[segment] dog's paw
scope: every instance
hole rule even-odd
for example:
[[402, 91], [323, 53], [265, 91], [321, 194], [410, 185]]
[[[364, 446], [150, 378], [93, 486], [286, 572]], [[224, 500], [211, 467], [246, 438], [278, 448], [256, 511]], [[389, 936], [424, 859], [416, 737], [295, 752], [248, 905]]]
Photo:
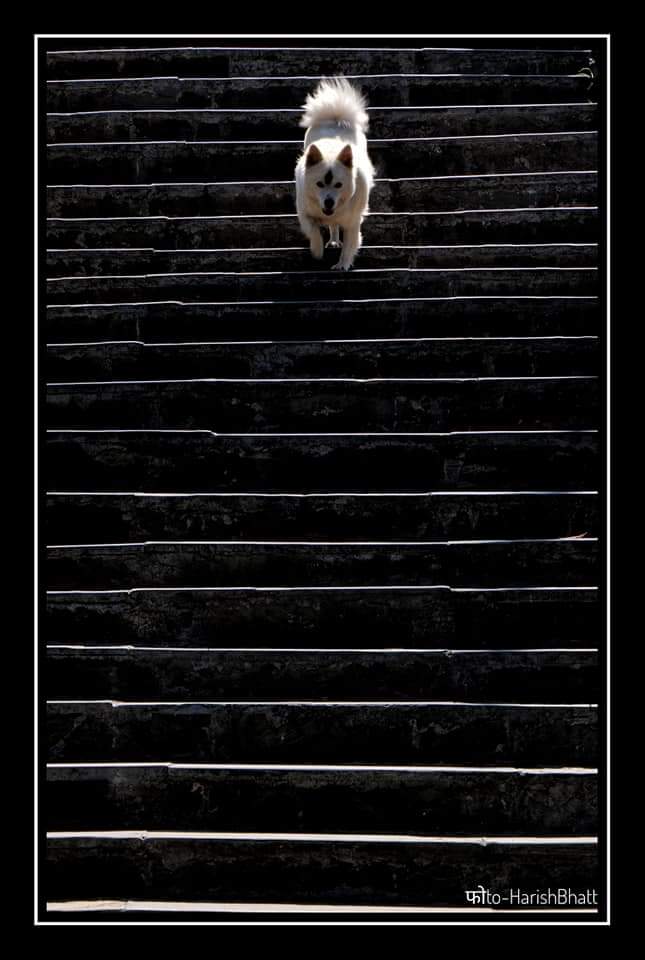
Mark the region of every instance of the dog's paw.
[[311, 239], [310, 244], [310, 251], [312, 256], [316, 259], [322, 259], [324, 255], [324, 247], [322, 238], [319, 234], [318, 236]]
[[336, 264], [331, 267], [331, 269], [336, 270], [348, 271], [352, 266], [351, 262], [342, 261], [342, 257]]

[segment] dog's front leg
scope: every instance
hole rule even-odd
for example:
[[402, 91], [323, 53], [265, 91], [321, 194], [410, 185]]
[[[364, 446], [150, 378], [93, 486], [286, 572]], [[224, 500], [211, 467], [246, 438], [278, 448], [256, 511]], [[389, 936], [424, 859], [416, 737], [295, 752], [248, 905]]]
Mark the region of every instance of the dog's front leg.
[[299, 214], [298, 216], [302, 232], [310, 240], [310, 249], [312, 256], [316, 259], [321, 259], [324, 254], [324, 248], [322, 236], [320, 228], [312, 219], [304, 214]]
[[338, 224], [334, 224], [329, 227], [330, 233], [330, 238], [326, 246], [333, 248], [340, 247], [340, 228]]
[[344, 228], [343, 244], [341, 256], [338, 262], [331, 268], [346, 271], [350, 269], [357, 252], [361, 244], [361, 240], [360, 225]]

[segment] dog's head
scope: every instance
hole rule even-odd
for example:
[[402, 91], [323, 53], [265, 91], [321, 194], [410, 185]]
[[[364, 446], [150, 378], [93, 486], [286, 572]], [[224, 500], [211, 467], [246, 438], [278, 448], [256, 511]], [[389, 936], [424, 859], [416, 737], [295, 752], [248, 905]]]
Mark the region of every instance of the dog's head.
[[338, 152], [336, 147], [330, 152], [323, 153], [317, 144], [313, 143], [309, 147], [304, 157], [305, 173], [305, 187], [307, 198], [312, 205], [317, 205], [325, 216], [330, 217], [352, 197], [355, 191], [356, 175], [351, 144], [347, 144]]

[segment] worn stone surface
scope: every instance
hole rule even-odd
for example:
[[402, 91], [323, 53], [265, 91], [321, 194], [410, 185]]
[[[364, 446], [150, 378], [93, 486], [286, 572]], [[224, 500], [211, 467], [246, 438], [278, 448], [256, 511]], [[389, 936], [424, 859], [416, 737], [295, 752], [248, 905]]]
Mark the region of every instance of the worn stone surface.
[[193, 899], [322, 902], [373, 903], [376, 890], [381, 904], [465, 905], [465, 891], [481, 884], [492, 893], [508, 896], [511, 889], [531, 890], [564, 887], [581, 893], [597, 885], [596, 846], [564, 840], [555, 844], [456, 843], [347, 843], [275, 841], [141, 838], [115, 839], [99, 837], [50, 839], [48, 846], [47, 885], [61, 899], [129, 897], [146, 898], [155, 889], [159, 898], [179, 899], [189, 890]]
[[290, 272], [229, 275], [213, 274], [202, 276], [138, 276], [56, 279], [48, 283], [48, 300], [49, 304], [124, 302], [133, 302], [136, 297], [143, 301], [172, 300], [199, 302], [272, 300], [289, 298], [307, 300], [355, 297], [376, 299], [386, 283], [391, 296], [426, 297], [467, 296], [544, 295], [594, 295], [597, 289], [597, 270], [588, 268], [550, 269], [461, 269], [456, 271], [412, 269], [364, 271], [359, 268], [346, 274], [333, 271]]
[[601, 642], [599, 600], [596, 590], [522, 590], [454, 592], [447, 589], [385, 589], [367, 592], [344, 587], [334, 591], [297, 590], [275, 591], [249, 588], [245, 590], [118, 591], [114, 593], [76, 593], [52, 594], [47, 597], [47, 642], [51, 644], [113, 645], [118, 644], [177, 647], [294, 648], [353, 648], [367, 641], [374, 648], [408, 647], [424, 649], [441, 648], [500, 649], [595, 647]]
[[272, 304], [235, 302], [227, 304], [128, 303], [116, 305], [50, 306], [44, 319], [44, 335], [52, 342], [141, 339], [165, 342], [184, 342], [192, 340], [286, 340], [385, 337], [474, 336], [561, 335], [594, 335], [601, 329], [600, 306], [597, 296], [533, 298], [512, 295], [505, 298], [418, 300], [388, 300], [350, 302], [319, 300], [314, 311], [310, 302], [283, 300]]
[[193, 586], [298, 586], [443, 585], [476, 588], [482, 586], [552, 586], [584, 586], [593, 585], [597, 563], [597, 543], [589, 538], [576, 540], [427, 543], [367, 545], [351, 543], [267, 543], [263, 542], [135, 543], [82, 546], [53, 546], [48, 550], [47, 573], [51, 589]]
[[[254, 215], [291, 214], [295, 208], [295, 185], [289, 181], [270, 183], [224, 183], [166, 184], [115, 186], [52, 186], [47, 192], [47, 213], [49, 217], [174, 216], [240, 215], [243, 211]], [[597, 197], [597, 173], [589, 171], [576, 173], [472, 177], [450, 179], [428, 178], [376, 181], [370, 196], [371, 208], [382, 212], [437, 211], [443, 210], [497, 208], [595, 205]]]
[[[301, 109], [250, 111], [246, 110], [156, 111], [152, 110], [66, 115], [49, 115], [47, 119], [47, 143], [124, 141], [203, 140], [274, 140], [291, 139], [298, 126], [302, 113]], [[369, 129], [371, 138], [416, 137], [419, 130], [429, 128], [435, 137], [452, 136], [522, 134], [545, 131], [594, 129], [598, 126], [597, 105], [590, 103], [575, 104], [525, 105], [446, 107], [371, 108], [369, 112]]]
[[[280, 142], [255, 143], [246, 141], [224, 144], [219, 142], [143, 143], [54, 144], [48, 150], [48, 178], [50, 183], [130, 183], [173, 182], [186, 180], [203, 181], [206, 170], [209, 179], [229, 181], [243, 179], [272, 179], [292, 179], [295, 164], [302, 150], [302, 138], [296, 132]], [[597, 169], [597, 134], [593, 131], [571, 133], [554, 131], [523, 136], [511, 135], [435, 139], [431, 132], [408, 139], [374, 139], [369, 142], [370, 154], [379, 177], [403, 177], [544, 171]]]
[[[481, 243], [598, 242], [598, 213], [593, 207], [547, 209], [512, 209], [495, 212], [489, 210], [436, 213], [371, 214], [363, 227], [364, 236], [371, 243], [384, 244]], [[48, 224], [47, 243], [53, 247], [134, 247], [138, 246], [175, 247], [216, 247], [226, 245], [234, 228], [239, 246], [264, 246], [269, 236], [281, 246], [299, 245], [302, 237], [295, 214], [276, 217], [243, 218], [238, 221], [228, 217], [214, 218], [187, 218], [174, 221], [161, 217], [154, 219], [51, 220]], [[355, 283], [354, 276], [350, 275], [349, 283]]]
[[[168, 76], [155, 78], [121, 79], [109, 83], [91, 80], [81, 80], [71, 83], [56, 81], [49, 83], [46, 93], [47, 111], [57, 111], [144, 109], [255, 109], [300, 108], [315, 81], [311, 76], [236, 77], [233, 82], [229, 79]], [[378, 107], [443, 105], [447, 104], [582, 103], [595, 97], [593, 79], [585, 75], [459, 75], [372, 75], [355, 76], [352, 82], [367, 95], [372, 106]]]
[[154, 344], [141, 342], [51, 345], [47, 350], [46, 375], [49, 382], [147, 379], [325, 377], [370, 378], [422, 377], [431, 375], [437, 377], [597, 376], [600, 370], [598, 339], [591, 335], [586, 337], [536, 338], [417, 339], [325, 342], [316, 340], [295, 342]]
[[570, 490], [593, 489], [597, 483], [597, 438], [594, 433], [576, 431], [552, 433], [520, 432], [418, 436], [393, 435], [371, 436], [260, 435], [218, 436], [206, 430], [192, 433], [139, 431], [130, 433], [51, 432], [47, 435], [50, 490], [77, 490], [81, 476], [86, 488], [104, 491], [208, 492], [219, 491], [266, 491], [304, 490], [310, 492], [463, 490], [500, 489], [506, 490], [533, 489], [537, 475], [546, 489]]
[[596, 709], [587, 705], [559, 706], [514, 704], [367, 702], [251, 703], [122, 703], [84, 702], [49, 703], [47, 728], [50, 762], [118, 762], [167, 761], [243, 763], [330, 763], [337, 764], [394, 763], [538, 766], [594, 766], [597, 755]]
[[150, 830], [248, 831], [261, 830], [292, 831], [372, 832], [437, 835], [581, 836], [594, 834], [597, 803], [597, 777], [593, 772], [444, 769], [290, 769], [178, 766], [163, 764], [152, 766], [50, 767], [47, 772], [46, 801], [47, 825], [49, 830], [138, 829], [143, 822]]
[[[111, 83], [92, 80], [80, 80], [74, 83], [55, 81], [47, 85], [47, 111], [156, 109], [300, 109], [315, 80], [310, 76], [235, 77], [233, 82], [229, 78], [171, 77], [120, 79]], [[592, 78], [583, 74], [566, 76], [474, 74], [470, 76], [421, 74], [413, 76], [367, 74], [353, 77], [352, 82], [369, 97], [370, 104], [375, 107], [402, 107], [452, 104], [539, 103], [583, 103], [596, 97]]]
[[[285, 248], [274, 248], [158, 250], [142, 248], [110, 250], [96, 249], [55, 249], [46, 251], [46, 277], [90, 276], [151, 273], [248, 272], [267, 270], [312, 271], [312, 259], [302, 237], [302, 245]], [[359, 269], [378, 268], [394, 269], [484, 267], [494, 268], [533, 267], [598, 267], [598, 251], [596, 242], [563, 244], [551, 243], [541, 245], [387, 246], [364, 245], [361, 249]], [[327, 269], [335, 260], [338, 253], [328, 248], [319, 269]]]
[[258, 540], [387, 539], [394, 530], [401, 539], [422, 540], [552, 537], [597, 535], [599, 528], [597, 494], [545, 494], [443, 495], [426, 494], [406, 495], [276, 495], [269, 497], [254, 494], [166, 496], [144, 495], [52, 495], [47, 498], [45, 521], [47, 543], [80, 542], [106, 543], [113, 540], [210, 539]]
[[584, 50], [571, 41], [571, 50], [481, 49], [409, 48], [387, 49], [374, 44], [366, 48], [358, 46], [345, 50], [334, 47], [323, 49], [296, 44], [280, 49], [263, 48], [259, 43], [245, 48], [228, 48], [222, 45], [187, 46], [181, 40], [165, 50], [162, 43], [153, 49], [117, 49], [122, 43], [110, 48], [65, 52], [66, 46], [47, 54], [47, 74], [49, 79], [168, 76], [230, 78], [236, 82], [243, 77], [302, 76], [304, 67], [308, 76], [315, 75], [331, 76], [370, 72], [404, 74], [469, 73], [500, 74], [574, 74], [593, 66], [588, 41]]
[[47, 390], [47, 426], [54, 429], [112, 428], [115, 423], [122, 429], [211, 429], [217, 432], [382, 432], [480, 430], [519, 428], [536, 429], [587, 429], [597, 418], [598, 383], [595, 377], [580, 378], [463, 380], [451, 381], [379, 380], [362, 382], [354, 380], [205, 381], [50, 385]]
[[60, 648], [47, 651], [47, 699], [90, 699], [159, 700], [194, 699], [319, 699], [323, 700], [402, 699], [468, 700], [483, 702], [502, 702], [514, 699], [519, 688], [527, 702], [597, 702], [599, 693], [597, 655], [585, 651], [491, 652], [428, 651], [424, 652], [318, 652], [187, 650], [101, 650]]

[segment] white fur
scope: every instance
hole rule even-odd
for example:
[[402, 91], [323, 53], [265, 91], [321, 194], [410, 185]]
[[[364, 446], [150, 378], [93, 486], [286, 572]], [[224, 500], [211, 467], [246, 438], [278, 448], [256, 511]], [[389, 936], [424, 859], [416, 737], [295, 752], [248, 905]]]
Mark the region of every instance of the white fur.
[[[373, 184], [374, 171], [368, 155], [365, 133], [368, 122], [364, 97], [344, 78], [340, 77], [322, 81], [314, 93], [309, 95], [304, 106], [305, 112], [300, 125], [308, 127], [304, 142], [304, 152], [296, 166], [296, 206], [301, 229], [310, 242], [311, 253], [317, 260], [323, 256], [322, 225], [330, 229], [329, 246], [340, 246], [339, 229], [343, 230], [342, 251], [340, 259], [333, 269], [349, 270], [361, 243], [360, 225], [368, 209], [369, 194]], [[350, 167], [339, 159], [348, 148], [351, 153]], [[308, 166], [307, 159], [313, 145], [317, 163]], [[334, 207], [325, 207], [325, 200]]]
[[364, 131], [368, 129], [368, 117], [365, 111], [366, 103], [365, 99], [343, 76], [324, 80], [320, 83], [315, 93], [307, 96], [304, 106], [305, 113], [302, 118], [299, 125], [306, 128], [314, 126], [324, 121], [331, 121], [339, 124], [358, 125]]

